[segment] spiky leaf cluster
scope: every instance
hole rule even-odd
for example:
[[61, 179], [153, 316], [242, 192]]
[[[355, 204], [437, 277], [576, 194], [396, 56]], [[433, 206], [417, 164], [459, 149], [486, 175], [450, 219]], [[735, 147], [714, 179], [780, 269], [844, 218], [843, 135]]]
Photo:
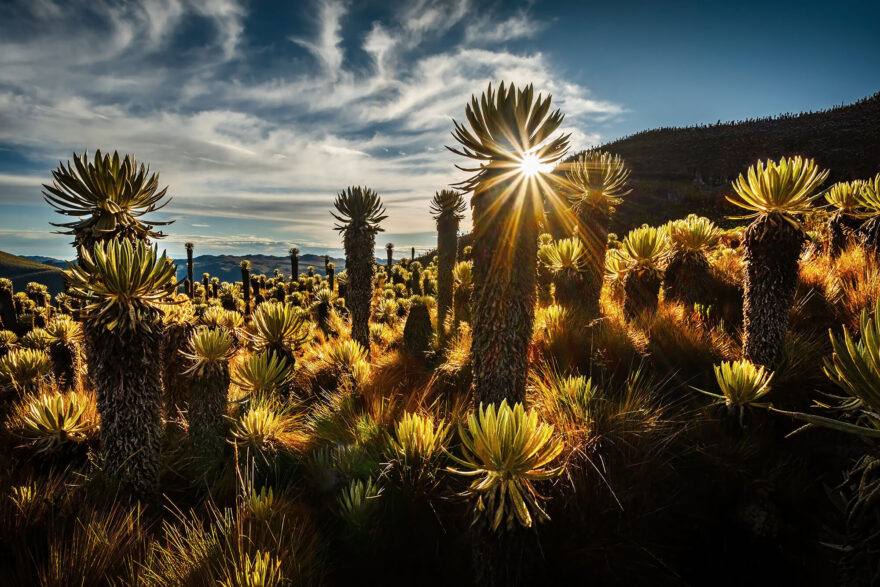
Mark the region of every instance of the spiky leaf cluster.
[[466, 206], [465, 200], [461, 192], [453, 190], [441, 190], [434, 193], [430, 208], [432, 214], [435, 220], [439, 223], [449, 220], [460, 220], [464, 217], [464, 213]]
[[163, 300], [172, 295], [176, 286], [174, 265], [164, 252], [160, 258], [156, 249], [139, 240], [134, 244], [127, 240], [114, 240], [97, 244], [92, 251], [80, 249], [81, 260], [79, 264], [71, 265], [66, 272], [69, 283], [69, 295], [85, 303], [84, 312], [91, 323], [112, 331], [118, 329], [123, 332], [141, 328], [149, 329], [163, 316], [160, 307]]
[[583, 153], [566, 167], [567, 195], [570, 202], [576, 206], [588, 205], [593, 206], [601, 204], [610, 208], [623, 202], [623, 197], [633, 191], [627, 188], [627, 181], [631, 172], [621, 157], [599, 150], [592, 149]]
[[44, 199], [60, 214], [79, 218], [75, 221], [51, 224], [66, 229], [62, 234], [76, 235], [76, 245], [89, 247], [96, 242], [118, 238], [142, 240], [165, 236], [160, 232], [152, 229], [156, 226], [167, 225], [174, 221], [143, 220], [144, 215], [160, 210], [171, 200], [164, 200], [168, 187], [159, 190], [159, 173], [150, 174], [150, 168], [142, 164], [138, 167], [136, 159], [132, 154], [120, 159], [118, 152], [103, 154], [98, 150], [90, 163], [87, 150], [80, 156], [73, 154], [73, 165], [68, 161], [66, 168], [62, 163], [53, 173], [53, 186], [44, 184]]
[[228, 362], [234, 353], [233, 340], [224, 330], [203, 327], [190, 334], [187, 350], [182, 350], [181, 354], [190, 361], [190, 365], [183, 374], [202, 377], [216, 369], [219, 364]]
[[563, 471], [562, 467], [546, 468], [563, 450], [563, 442], [553, 436], [554, 426], [538, 421], [537, 411], [527, 411], [519, 402], [512, 408], [504, 401], [498, 406], [491, 404], [469, 414], [466, 427], [459, 425], [459, 434], [462, 444], [463, 458], [451, 457], [465, 469], [449, 469], [454, 473], [477, 478], [469, 485], [469, 493], [477, 499], [476, 512], [478, 517], [486, 516], [492, 529], [496, 531], [504, 520], [510, 530], [516, 521], [527, 528], [532, 526], [534, 517], [540, 520], [549, 518], [538, 502], [542, 499], [532, 482], [553, 478]]
[[769, 160], [765, 163], [760, 160], [749, 168], [746, 176], [740, 175], [733, 183], [733, 187], [738, 197], [728, 196], [726, 200], [752, 213], [739, 218], [752, 218], [776, 212], [789, 216], [809, 212], [812, 202], [818, 196], [815, 192], [828, 176], [828, 170], [821, 171], [814, 161], [797, 156], [781, 158], [778, 162]]
[[335, 225], [335, 229], [341, 232], [348, 231], [366, 231], [374, 233], [384, 231], [378, 224], [383, 220], [387, 218], [384, 207], [378, 194], [373, 190], [366, 187], [355, 186], [347, 188], [337, 196], [334, 205], [339, 214], [330, 213], [339, 223]]
[[472, 173], [471, 177], [456, 185], [466, 191], [471, 191], [491, 177], [521, 168], [524, 156], [534, 157], [542, 164], [553, 164], [563, 157], [568, 148], [569, 134], [550, 138], [564, 119], [559, 110], [550, 112], [551, 96], [535, 95], [532, 84], [518, 90], [513, 84], [506, 86], [502, 81], [496, 93], [490, 84], [479, 100], [473, 95], [465, 113], [470, 129], [454, 120], [453, 136], [462, 148], [447, 147], [451, 152], [482, 163], [477, 167], [458, 167], [464, 171]]
[[706, 251], [717, 245], [722, 232], [710, 219], [690, 214], [687, 218], [670, 222], [667, 228], [667, 233], [671, 242], [676, 249], [688, 252]]
[[741, 407], [754, 402], [771, 391], [770, 384], [774, 374], [763, 367], [746, 360], [730, 361], [724, 361], [719, 365], [713, 366], [717, 382], [721, 392], [721, 396], [729, 406]]
[[293, 373], [288, 363], [270, 351], [252, 354], [234, 368], [231, 375], [232, 382], [244, 391], [256, 395], [270, 394], [285, 387], [292, 378]]

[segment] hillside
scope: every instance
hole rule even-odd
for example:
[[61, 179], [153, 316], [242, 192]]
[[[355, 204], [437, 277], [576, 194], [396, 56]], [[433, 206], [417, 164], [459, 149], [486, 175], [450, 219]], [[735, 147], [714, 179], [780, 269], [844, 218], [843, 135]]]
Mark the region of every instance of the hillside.
[[836, 181], [873, 176], [880, 170], [880, 92], [856, 103], [826, 110], [795, 115], [786, 114], [770, 118], [683, 128], [662, 128], [641, 132], [599, 147], [623, 157], [632, 171], [631, 184], [634, 189], [626, 204], [619, 207], [615, 230], [619, 231], [643, 222], [656, 223], [695, 212], [720, 220], [733, 209], [724, 200], [723, 195], [730, 192], [730, 182], [758, 159], [775, 159], [787, 155], [801, 155], [814, 158], [821, 166], [831, 170], [827, 186]]
[[29, 282], [37, 282], [47, 286], [52, 295], [59, 293], [64, 288], [63, 274], [59, 268], [0, 251], [0, 277], [11, 279], [16, 292], [23, 291]]

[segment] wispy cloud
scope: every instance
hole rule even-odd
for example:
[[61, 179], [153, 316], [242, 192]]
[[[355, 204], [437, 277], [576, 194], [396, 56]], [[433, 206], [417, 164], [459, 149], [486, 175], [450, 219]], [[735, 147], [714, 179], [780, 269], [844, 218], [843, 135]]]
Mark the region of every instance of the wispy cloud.
[[[353, 3], [317, 0], [299, 8], [306, 25], [278, 40], [248, 36], [246, 6], [234, 0], [155, 0], [128, 4], [99, 0], [85, 5], [46, 1], [23, 5], [0, 29], [0, 63], [5, 75], [0, 85], [0, 143], [32, 162], [26, 172], [0, 159], [0, 204], [41, 204], [38, 184], [51, 180], [50, 167], [84, 148], [118, 149], [150, 162], [174, 197], [167, 213], [188, 216], [193, 227], [219, 229], [212, 218], [264, 222], [255, 239], [189, 235], [211, 247], [285, 247], [284, 242], [306, 242], [328, 247], [339, 245], [329, 213], [335, 194], [347, 185], [372, 185], [384, 198], [389, 214], [385, 229], [396, 234], [413, 234], [413, 244], [426, 246], [434, 225], [426, 210], [432, 193], [462, 178], [453, 155], [445, 150], [453, 117], [462, 119], [466, 100], [496, 80], [535, 84], [537, 90], [552, 93], [578, 148], [599, 141], [593, 123], [626, 113], [623, 106], [592, 96], [586, 87], [562, 81], [548, 55], [511, 50], [504, 42], [530, 36], [551, 25], [534, 19], [525, 9], [500, 17], [467, 0], [407, 3], [379, 20], [357, 20]], [[301, 51], [293, 67], [262, 66], [271, 51]], [[197, 18], [208, 33], [210, 50], [188, 40], [183, 31]], [[23, 26], [28, 34], [8, 34], [17, 21], [38, 18], [42, 27]], [[171, 248], [189, 238], [175, 234], [179, 223], [168, 228]], [[43, 175], [33, 175], [34, 164], [47, 165]], [[496, 23], [477, 34], [474, 23]], [[90, 14], [100, 26], [78, 15], [77, 8]], [[10, 236], [0, 233], [0, 249]]]

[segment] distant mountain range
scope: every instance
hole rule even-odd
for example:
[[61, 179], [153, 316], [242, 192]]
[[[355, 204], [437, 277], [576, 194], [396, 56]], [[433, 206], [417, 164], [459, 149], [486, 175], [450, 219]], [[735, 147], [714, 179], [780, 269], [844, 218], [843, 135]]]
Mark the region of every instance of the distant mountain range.
[[[251, 273], [272, 276], [277, 267], [286, 277], [290, 272], [290, 259], [286, 256], [273, 256], [258, 254], [256, 255], [203, 255], [194, 257], [193, 261], [195, 278], [199, 281], [204, 273], [208, 273], [213, 277], [217, 277], [222, 281], [241, 281], [240, 263], [244, 260], [249, 260], [252, 266]], [[309, 266], [314, 267], [317, 274], [324, 275], [324, 255], [304, 254], [299, 256], [299, 269], [301, 273], [306, 273]], [[43, 256], [23, 256], [18, 258], [40, 264], [63, 269], [67, 268], [67, 261]], [[175, 259], [178, 270], [178, 280], [186, 278], [186, 259]], [[331, 257], [329, 262], [334, 262], [337, 274], [345, 269], [345, 259]], [[377, 258], [378, 264], [385, 264], [385, 257]], [[4, 276], [2, 267], [0, 267], [0, 276]]]
[[871, 177], [880, 171], [880, 92], [852, 104], [817, 112], [787, 114], [769, 118], [682, 128], [663, 128], [646, 131], [603, 145], [601, 149], [620, 155], [632, 171], [630, 182], [633, 191], [618, 208], [613, 229], [619, 232], [645, 222], [656, 224], [694, 212], [719, 220], [736, 211], [722, 196], [732, 193], [731, 181], [759, 159], [775, 159], [790, 155], [801, 155], [812, 158], [822, 167], [831, 170], [826, 187], [837, 181]]

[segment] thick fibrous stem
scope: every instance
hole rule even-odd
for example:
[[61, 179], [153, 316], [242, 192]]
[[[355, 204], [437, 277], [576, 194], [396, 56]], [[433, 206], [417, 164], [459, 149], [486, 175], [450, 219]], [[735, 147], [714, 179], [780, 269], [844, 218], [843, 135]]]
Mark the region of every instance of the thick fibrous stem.
[[832, 258], [836, 258], [847, 248], [850, 243], [854, 239], [859, 228], [859, 219], [842, 211], [837, 211], [828, 221], [829, 238], [828, 249], [829, 254]]
[[162, 391], [160, 356], [156, 351], [160, 343], [160, 333], [156, 325], [151, 332], [144, 328], [123, 333], [85, 325], [87, 356], [92, 381], [97, 393], [97, 407], [101, 417], [101, 436], [104, 472], [131, 489], [135, 495], [143, 497], [155, 496], [158, 490], [159, 454], [162, 426], [160, 402]]
[[412, 306], [406, 321], [403, 334], [403, 344], [406, 351], [415, 356], [422, 358], [429, 349], [433, 332], [429, 311], [427, 307], [421, 303], [417, 303]]
[[186, 361], [180, 352], [185, 346], [192, 328], [189, 324], [174, 323], [166, 326], [161, 337], [161, 375], [163, 387], [163, 399], [162, 403], [165, 417], [172, 418], [177, 414], [178, 410], [186, 408], [188, 382], [183, 373]]
[[696, 303], [708, 304], [711, 295], [710, 288], [712, 277], [709, 263], [704, 253], [700, 251], [692, 251], [676, 250], [670, 259], [663, 277], [663, 290], [665, 299], [669, 301], [677, 301], [689, 306]]
[[344, 244], [346, 255], [346, 269], [348, 278], [346, 296], [346, 305], [350, 312], [352, 328], [351, 337], [369, 351], [370, 347], [369, 320], [373, 290], [375, 233], [369, 229], [358, 230], [350, 227], [344, 231]]
[[744, 357], [756, 364], [772, 367], [784, 342], [798, 278], [798, 260], [806, 239], [802, 230], [794, 226], [778, 212], [757, 218], [747, 229], [744, 240], [746, 269], [744, 300]]
[[49, 353], [53, 366], [53, 373], [57, 383], [62, 391], [67, 391], [77, 389], [79, 385], [79, 379], [82, 369], [80, 349], [76, 343], [70, 341], [64, 342], [59, 341], [52, 344], [49, 349]]
[[471, 298], [473, 337], [471, 353], [477, 402], [496, 403], [506, 399], [510, 402], [523, 401], [528, 370], [527, 351], [532, 334], [536, 296], [538, 219], [534, 194], [515, 192], [506, 194], [504, 185], [484, 189], [484, 182], [475, 192], [473, 198], [473, 290]]
[[624, 311], [626, 317], [631, 319], [643, 314], [653, 314], [657, 309], [659, 301], [659, 295], [661, 284], [661, 279], [656, 270], [649, 268], [628, 272], [624, 279], [624, 292], [625, 296]]
[[187, 290], [187, 295], [191, 300], [194, 296], [194, 274], [193, 255], [194, 247], [192, 243], [186, 243], [187, 261], [187, 277], [188, 281]]
[[604, 201], [596, 202], [585, 200], [578, 203], [575, 211], [576, 215], [578, 235], [583, 244], [586, 254], [586, 263], [580, 280], [582, 301], [581, 308], [587, 318], [595, 318], [599, 316], [600, 310], [599, 304], [604, 277], [607, 242], [612, 211]]
[[189, 436], [194, 455], [201, 460], [209, 462], [217, 462], [223, 455], [225, 440], [227, 397], [230, 382], [229, 365], [225, 359], [214, 364], [203, 373], [194, 378], [190, 389], [189, 410]]
[[459, 220], [454, 214], [437, 221], [438, 235], [437, 249], [438, 251], [437, 272], [437, 328], [442, 340], [445, 336], [444, 323], [453, 303], [453, 270], [456, 262], [457, 244], [457, 236]]

